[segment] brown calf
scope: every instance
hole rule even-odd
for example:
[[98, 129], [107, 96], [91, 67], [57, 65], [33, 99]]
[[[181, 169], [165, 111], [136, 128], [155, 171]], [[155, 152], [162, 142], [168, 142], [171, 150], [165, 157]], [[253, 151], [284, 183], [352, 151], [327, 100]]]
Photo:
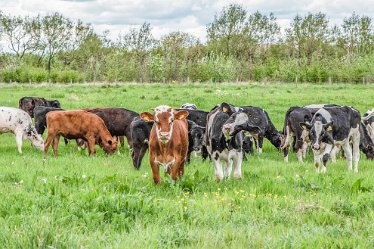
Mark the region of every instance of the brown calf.
[[141, 118], [147, 122], [154, 121], [154, 123], [149, 138], [150, 164], [152, 168], [154, 182], [157, 184], [160, 182], [159, 167], [160, 165], [164, 167], [164, 171], [170, 174], [171, 178], [174, 180], [183, 175], [184, 171], [184, 164], [187, 158], [188, 146], [188, 125], [186, 119], [188, 115], [188, 111], [182, 110], [177, 111], [168, 106], [160, 106], [155, 109], [155, 114], [153, 115], [148, 112], [141, 113]]
[[101, 118], [94, 114], [78, 110], [71, 111], [48, 112], [46, 116], [48, 132], [44, 148], [44, 157], [46, 157], [51, 142], [54, 153], [54, 156], [57, 156], [58, 145], [60, 136], [69, 139], [78, 139], [80, 138], [87, 141], [89, 154], [93, 156], [96, 152], [95, 147], [96, 142], [106, 153], [111, 154], [117, 150], [117, 141], [110, 134]]

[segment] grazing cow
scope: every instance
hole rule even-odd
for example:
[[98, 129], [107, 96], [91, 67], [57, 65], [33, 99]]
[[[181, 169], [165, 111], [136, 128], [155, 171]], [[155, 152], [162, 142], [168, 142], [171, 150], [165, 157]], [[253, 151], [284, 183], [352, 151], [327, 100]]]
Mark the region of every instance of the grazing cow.
[[367, 159], [374, 159], [374, 143], [369, 134], [368, 130], [363, 122], [361, 122], [360, 127], [360, 150], [366, 155]]
[[186, 103], [182, 105], [181, 108], [184, 109], [193, 110], [197, 110], [198, 109], [196, 105], [194, 104], [188, 103]]
[[362, 118], [362, 122], [363, 122], [367, 130], [368, 134], [374, 143], [374, 109], [370, 109], [372, 110], [369, 110], [364, 114]]
[[203, 148], [203, 140], [205, 132], [205, 127], [197, 125], [195, 122], [188, 120], [188, 136], [189, 142], [187, 158], [187, 163], [190, 163], [190, 157], [192, 152], [195, 152], [202, 151], [203, 160], [204, 158], [205, 160], [207, 156], [206, 152]]
[[82, 110], [84, 110], [95, 114], [99, 116], [104, 122], [111, 135], [119, 137], [124, 136], [127, 138], [128, 145], [131, 147], [132, 145], [130, 129], [130, 125], [134, 118], [140, 116], [137, 112], [123, 108], [86, 108]]
[[252, 136], [249, 135], [245, 133], [243, 133], [243, 144], [242, 146], [244, 153], [243, 152], [244, 158], [242, 159], [247, 160], [246, 155], [245, 157], [245, 153], [247, 153], [251, 155], [253, 155], [253, 141]]
[[35, 127], [38, 133], [39, 134], [43, 134], [47, 126], [46, 119], [46, 114], [51, 111], [61, 111], [64, 109], [51, 107], [40, 106], [36, 106], [34, 109], [34, 115]]
[[60, 103], [58, 100], [47, 100], [43, 98], [37, 97], [22, 97], [19, 101], [19, 108], [27, 112], [31, 117], [32, 118], [34, 118], [34, 108], [38, 106], [44, 106], [48, 107], [61, 108]]
[[132, 145], [132, 149], [131, 153], [133, 164], [136, 169], [140, 169], [141, 163], [144, 156], [148, 148], [149, 142], [149, 137], [153, 124], [153, 122], [146, 122], [140, 118], [139, 117], [135, 117], [133, 121], [131, 122], [130, 126], [130, 130]]
[[[240, 131], [235, 133], [229, 133], [224, 124], [236, 110], [237, 112], [240, 108], [231, 106], [227, 107], [227, 104], [223, 103], [222, 104], [213, 108], [208, 114], [205, 137], [205, 143], [214, 164], [214, 169], [216, 180], [220, 181], [225, 177], [227, 180], [231, 174], [233, 163], [234, 165], [234, 178], [240, 179], [242, 176], [241, 166], [243, 158], [243, 149], [242, 151], [243, 136]], [[248, 130], [255, 132], [260, 132], [258, 127], [254, 127], [248, 124]], [[222, 166], [224, 166], [224, 172], [222, 167]]]
[[95, 144], [99, 144], [99, 146], [103, 148], [106, 153], [111, 154], [117, 150], [117, 141], [111, 135], [106, 127], [104, 122], [101, 118], [94, 114], [79, 110], [75, 110], [71, 111], [56, 111], [47, 113], [46, 117], [47, 121], [47, 136], [44, 148], [44, 157], [46, 157], [51, 142], [55, 158], [57, 156], [58, 146], [60, 136], [69, 139], [82, 139], [87, 142], [89, 155], [93, 155], [96, 153]]
[[22, 141], [27, 138], [32, 144], [35, 147], [43, 151], [44, 145], [43, 138], [38, 134], [35, 128], [32, 124], [31, 118], [28, 113], [24, 111], [17, 108], [7, 107], [0, 107], [0, 134], [9, 132], [14, 133], [19, 153], [22, 154]]
[[[270, 119], [266, 111], [260, 108], [252, 106], [242, 106], [236, 109], [232, 105], [225, 103], [220, 104], [223, 108], [228, 110], [231, 114], [230, 118], [226, 121], [225, 125], [225, 129], [229, 129], [229, 134], [235, 134], [238, 132], [243, 130], [249, 132], [257, 142], [257, 151], [260, 155], [262, 152], [263, 140], [265, 136], [278, 150], [280, 148], [281, 144], [282, 133], [277, 130], [276, 129]], [[257, 127], [257, 128], [252, 131], [252, 127]]]
[[[354, 171], [358, 173], [358, 165], [360, 154], [359, 148], [360, 142], [360, 113], [351, 107], [345, 106], [337, 107], [325, 107], [318, 110], [314, 115], [311, 122], [300, 122], [301, 127], [309, 132], [309, 138], [311, 142], [314, 155], [314, 160], [317, 172], [326, 172], [326, 165], [334, 146], [343, 146], [344, 151], [348, 162], [348, 169], [352, 171], [352, 149], [350, 143], [352, 143], [353, 151]], [[320, 169], [321, 160], [322, 158], [322, 169]]]
[[307, 131], [301, 128], [299, 124], [302, 122], [310, 122], [313, 117], [309, 109], [305, 108], [297, 107], [290, 107], [286, 113], [284, 124], [283, 133], [284, 137], [283, 142], [281, 148], [284, 154], [284, 161], [288, 163], [288, 158], [291, 142], [294, 137], [294, 144], [293, 148], [297, 155], [298, 161], [302, 163], [305, 156], [309, 140]]
[[163, 166], [165, 172], [169, 173], [172, 179], [175, 180], [184, 174], [184, 164], [187, 158], [188, 146], [188, 125], [186, 119], [188, 115], [188, 111], [184, 110], [175, 110], [168, 106], [157, 106], [154, 115], [148, 112], [144, 112], [140, 114], [141, 118], [147, 122], [154, 121], [154, 123], [150, 134], [149, 143], [150, 156], [149, 158], [152, 169], [154, 183], [158, 184], [160, 181], [159, 166]]

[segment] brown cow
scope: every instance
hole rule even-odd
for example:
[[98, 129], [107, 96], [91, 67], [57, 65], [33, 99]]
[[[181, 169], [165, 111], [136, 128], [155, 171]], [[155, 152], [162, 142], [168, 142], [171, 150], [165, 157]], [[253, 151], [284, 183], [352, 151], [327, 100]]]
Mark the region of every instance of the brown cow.
[[44, 157], [46, 157], [51, 142], [55, 158], [57, 155], [58, 146], [60, 135], [68, 139], [76, 139], [80, 138], [88, 142], [88, 147], [89, 155], [93, 155], [96, 153], [95, 146], [96, 143], [103, 148], [106, 153], [111, 154], [117, 150], [117, 141], [112, 137], [101, 118], [94, 114], [79, 110], [75, 110], [71, 111], [48, 112], [46, 116], [48, 132], [44, 148]]
[[160, 182], [159, 168], [160, 164], [164, 167], [164, 171], [170, 174], [171, 178], [174, 180], [183, 175], [184, 171], [184, 164], [187, 158], [188, 146], [188, 125], [186, 119], [189, 113], [185, 110], [181, 110], [177, 111], [168, 106], [159, 106], [155, 108], [155, 114], [153, 115], [147, 111], [140, 114], [141, 118], [147, 122], [154, 121], [154, 123], [149, 138], [150, 164], [152, 168], [154, 182], [157, 184]]

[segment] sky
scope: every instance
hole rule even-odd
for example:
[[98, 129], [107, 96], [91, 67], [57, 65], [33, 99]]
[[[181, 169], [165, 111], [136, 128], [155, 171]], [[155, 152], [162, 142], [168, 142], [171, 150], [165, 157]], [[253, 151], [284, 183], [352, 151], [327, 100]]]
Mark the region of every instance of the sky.
[[173, 31], [181, 31], [190, 33], [199, 38], [202, 42], [206, 42], [206, 25], [213, 21], [215, 13], [221, 12], [222, 8], [232, 3], [241, 4], [250, 14], [258, 10], [263, 14], [273, 13], [282, 29], [287, 28], [294, 16], [320, 12], [325, 13], [332, 24], [340, 24], [345, 17], [349, 17], [354, 12], [374, 18], [374, 0], [252, 0], [219, 0], [215, 1], [211, 0], [0, 0], [0, 10], [7, 14], [26, 16], [25, 15], [35, 16], [39, 14], [44, 15], [58, 12], [73, 20], [79, 19], [86, 23], [90, 23], [96, 32], [100, 34], [106, 30], [110, 30], [109, 37], [114, 40], [121, 34], [125, 34], [131, 28], [136, 28], [145, 22], [150, 23], [153, 28], [152, 32], [155, 38], [159, 39], [163, 36]]

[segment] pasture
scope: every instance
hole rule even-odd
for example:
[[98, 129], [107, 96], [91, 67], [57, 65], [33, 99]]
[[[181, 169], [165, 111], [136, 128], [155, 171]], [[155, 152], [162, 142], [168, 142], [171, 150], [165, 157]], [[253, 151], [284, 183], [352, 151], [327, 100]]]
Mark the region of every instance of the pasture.
[[[216, 184], [213, 172], [213, 163], [192, 157], [191, 165], [186, 166], [184, 177], [175, 183], [167, 176], [162, 176], [162, 184], [154, 186], [147, 153], [139, 172], [133, 168], [128, 147], [118, 155], [106, 156], [98, 146], [96, 157], [87, 157], [87, 151], [77, 151], [75, 142], [65, 146], [61, 138], [58, 157], [53, 159], [51, 147], [47, 159], [43, 161], [43, 153], [32, 148], [28, 141], [24, 141], [23, 154], [18, 154], [14, 137], [10, 134], [2, 134], [0, 140], [0, 246], [8, 248], [220, 248], [374, 248], [374, 162], [366, 160], [362, 152], [358, 174], [348, 172], [345, 160], [340, 157], [335, 165], [328, 162], [326, 175], [320, 175], [315, 172], [310, 152], [305, 164], [298, 163], [294, 153], [290, 153], [289, 164], [283, 163], [283, 154], [278, 152], [266, 139], [262, 155], [247, 156], [249, 160], [243, 163], [243, 179], [239, 181], [232, 179]], [[208, 111], [215, 105], [224, 101], [236, 105], [254, 105], [266, 109], [277, 129], [282, 130], [285, 113], [290, 106], [318, 103], [331, 103], [354, 106], [362, 113], [374, 107], [374, 85], [334, 84], [330, 85], [292, 84], [191, 84], [187, 85], [137, 84], [119, 85], [74, 85], [32, 86], [28, 85], [10, 86], [3, 85], [0, 89], [0, 106], [18, 107], [18, 100], [23, 96], [36, 96], [59, 100], [63, 109], [77, 109], [87, 107], [122, 107], [141, 112], [162, 104], [178, 107], [185, 102], [195, 103], [200, 109]]]

